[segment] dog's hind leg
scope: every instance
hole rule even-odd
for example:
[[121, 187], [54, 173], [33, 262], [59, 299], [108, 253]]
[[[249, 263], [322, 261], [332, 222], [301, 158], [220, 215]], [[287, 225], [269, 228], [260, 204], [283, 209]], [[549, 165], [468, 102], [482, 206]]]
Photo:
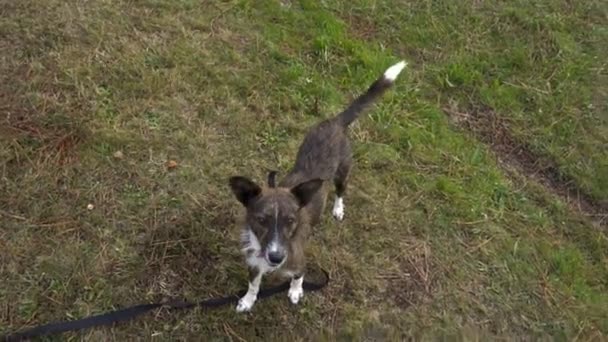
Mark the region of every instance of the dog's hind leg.
[[332, 214], [335, 219], [342, 221], [344, 217], [345, 206], [344, 203], [343, 198], [346, 191], [348, 178], [352, 165], [352, 158], [349, 154], [349, 156], [343, 159], [338, 168], [334, 177], [334, 182], [336, 193], [336, 195], [333, 207]]

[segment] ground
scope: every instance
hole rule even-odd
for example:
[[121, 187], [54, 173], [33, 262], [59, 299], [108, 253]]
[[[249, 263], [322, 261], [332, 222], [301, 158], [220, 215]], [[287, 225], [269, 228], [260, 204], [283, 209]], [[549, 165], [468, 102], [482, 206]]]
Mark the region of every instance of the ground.
[[306, 294], [299, 306], [290, 304], [286, 293], [258, 303], [250, 314], [237, 314], [231, 306], [214, 311], [156, 312], [125, 324], [63, 335], [72, 340], [273, 340], [397, 339], [406, 338], [603, 340], [608, 336], [608, 142], [607, 3], [603, 1], [372, 1], [244, 1], [146, 0], [118, 1], [0, 0], [0, 334], [52, 321], [73, 319], [139, 303], [179, 298], [192, 300], [223, 295], [246, 288], [247, 275], [239, 250], [237, 218], [243, 211], [228, 189], [227, 177], [241, 174], [261, 181], [270, 168], [286, 174], [306, 127], [341, 110], [387, 67], [403, 58], [410, 63], [392, 90], [350, 129], [356, 160], [342, 223], [333, 220], [330, 205], [309, 246], [310, 270], [328, 269], [332, 282], [322, 292]]

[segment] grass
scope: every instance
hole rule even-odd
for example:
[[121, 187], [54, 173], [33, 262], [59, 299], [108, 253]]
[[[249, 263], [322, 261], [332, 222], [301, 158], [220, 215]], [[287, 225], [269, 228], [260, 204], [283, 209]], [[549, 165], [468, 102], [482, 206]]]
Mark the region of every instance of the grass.
[[[142, 302], [172, 298], [196, 299], [221, 295], [244, 288], [247, 276], [238, 249], [236, 217], [241, 211], [225, 184], [228, 177], [238, 173], [261, 179], [268, 168], [289, 169], [306, 127], [339, 111], [389, 65], [404, 57], [411, 65], [393, 91], [351, 129], [357, 162], [346, 203], [347, 217], [343, 224], [326, 217], [310, 245], [311, 266], [329, 269], [333, 280], [323, 293], [308, 295], [298, 308], [279, 297], [258, 303], [251, 315], [237, 315], [231, 307], [212, 312], [160, 313], [114, 327], [65, 335], [71, 339], [116, 340], [191, 340], [205, 336], [212, 340], [401, 338], [514, 339], [601, 340], [608, 336], [608, 241], [604, 225], [597, 226], [547, 189], [525, 176], [504, 172], [490, 148], [465, 131], [454, 126], [442, 109], [449, 107], [465, 112], [483, 108], [497, 113], [515, 139], [551, 161], [600, 205], [608, 200], [606, 77], [606, 4], [597, 0], [575, 3], [552, 0], [504, 2], [290, 1], [197, 1], [141, 0], [126, 2], [3, 1], [0, 19], [0, 107], [3, 114], [0, 134], [0, 333], [46, 322], [79, 317]], [[175, 168], [166, 167], [169, 160], [178, 162]]]

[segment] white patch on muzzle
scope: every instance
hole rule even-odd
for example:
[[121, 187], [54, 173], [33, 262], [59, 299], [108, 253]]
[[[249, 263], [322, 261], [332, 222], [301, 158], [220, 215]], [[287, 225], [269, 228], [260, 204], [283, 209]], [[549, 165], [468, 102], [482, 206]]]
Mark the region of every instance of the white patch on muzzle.
[[[281, 266], [284, 262], [276, 266], [269, 265], [266, 256], [262, 252], [262, 247], [257, 237], [249, 227], [246, 227], [241, 234], [242, 253], [246, 256], [246, 262], [248, 266], [258, 269], [263, 274], [273, 271]], [[279, 245], [273, 241], [269, 247], [269, 249], [275, 248], [280, 249]], [[274, 242], [276, 246], [272, 246]]]

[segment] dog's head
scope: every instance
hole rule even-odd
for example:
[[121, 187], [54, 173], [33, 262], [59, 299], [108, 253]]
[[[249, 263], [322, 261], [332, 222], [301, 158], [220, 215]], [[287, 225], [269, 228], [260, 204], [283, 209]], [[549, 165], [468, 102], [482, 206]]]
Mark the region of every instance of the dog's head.
[[299, 210], [308, 204], [322, 185], [323, 181], [319, 179], [307, 181], [291, 188], [276, 187], [274, 178], [277, 173], [271, 172], [268, 178], [268, 186], [262, 187], [246, 177], [236, 176], [229, 178], [230, 186], [237, 199], [242, 203], [247, 210], [246, 219], [247, 228], [250, 233], [247, 239], [255, 241], [245, 241], [249, 247], [259, 253], [271, 267], [275, 267], [283, 263], [288, 256], [288, 243], [295, 233], [302, 217]]

